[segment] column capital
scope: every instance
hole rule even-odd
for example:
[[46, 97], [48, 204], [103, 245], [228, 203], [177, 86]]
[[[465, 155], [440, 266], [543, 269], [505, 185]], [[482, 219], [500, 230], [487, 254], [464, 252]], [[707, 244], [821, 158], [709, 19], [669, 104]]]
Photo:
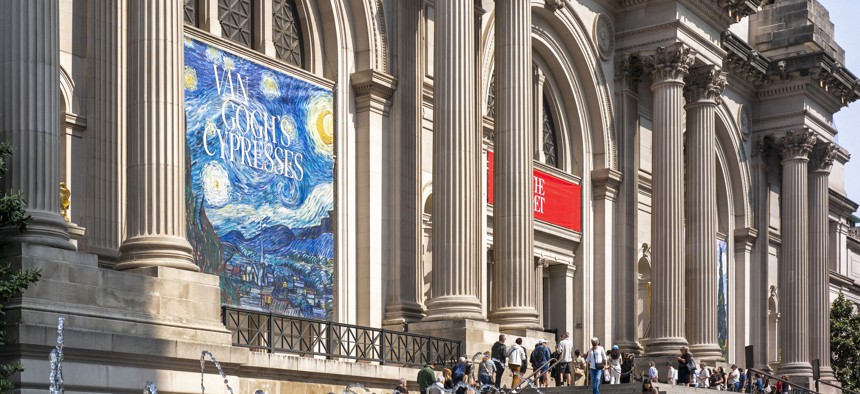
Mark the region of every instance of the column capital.
[[782, 137], [779, 138], [778, 144], [784, 161], [795, 160], [806, 160], [817, 140], [815, 133], [807, 129], [797, 131], [793, 130], [788, 132]]
[[834, 160], [838, 154], [838, 148], [835, 144], [828, 142], [823, 142], [814, 146], [810, 155], [810, 174], [820, 174], [827, 175], [830, 173], [832, 166]]
[[735, 247], [737, 248], [741, 247], [744, 251], [748, 252], [751, 251], [753, 246], [754, 246], [758, 236], [758, 230], [754, 228], [750, 227], [734, 229], [734, 234]]
[[351, 74], [350, 78], [356, 97], [356, 110], [360, 112], [368, 109], [383, 115], [387, 115], [390, 107], [392, 97], [397, 85], [396, 78], [388, 74], [370, 69], [361, 71]]
[[693, 49], [686, 45], [681, 43], [677, 43], [668, 47], [658, 47], [655, 53], [651, 55], [643, 56], [642, 61], [647, 71], [651, 73], [654, 84], [671, 81], [683, 84], [683, 79], [687, 76], [689, 69], [694, 63], [697, 52]]
[[766, 163], [767, 161], [775, 151], [774, 141], [772, 137], [768, 136], [758, 137], [753, 143], [752, 154], [753, 158], [758, 158], [762, 163]]
[[641, 81], [644, 70], [641, 58], [627, 54], [622, 56], [617, 60], [615, 77], [617, 82], [620, 83], [623, 89], [635, 91]]
[[685, 86], [684, 93], [685, 97], [690, 104], [697, 103], [717, 105], [721, 103], [721, 96], [726, 84], [726, 73], [722, 72], [720, 67], [713, 65], [695, 67], [690, 70], [687, 84]]
[[596, 198], [607, 199], [613, 201], [617, 198], [623, 176], [621, 172], [610, 168], [592, 170], [592, 189]]

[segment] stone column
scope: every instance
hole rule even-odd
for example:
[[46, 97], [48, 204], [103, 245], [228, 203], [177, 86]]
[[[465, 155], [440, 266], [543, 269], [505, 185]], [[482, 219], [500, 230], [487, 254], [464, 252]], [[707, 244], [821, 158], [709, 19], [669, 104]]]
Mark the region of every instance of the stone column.
[[433, 174], [433, 264], [431, 288], [431, 298], [427, 303], [427, 321], [463, 319], [485, 320], [479, 298], [478, 277], [481, 248], [479, 229], [481, 197], [479, 193], [481, 148], [477, 134], [476, 109], [474, 30], [474, 4], [462, 1], [444, 0], [436, 3], [434, 47], [434, 120], [433, 147], [434, 151]]
[[531, 47], [531, 6], [529, 2], [518, 0], [496, 0], [496, 86], [494, 188], [494, 235], [495, 265], [492, 290], [493, 308], [489, 315], [491, 321], [500, 325], [500, 330], [517, 329], [541, 329], [535, 303], [535, 283], [533, 257], [533, 108], [532, 104], [533, 82]]
[[780, 290], [780, 310], [781, 320], [779, 338], [782, 360], [778, 373], [789, 375], [794, 383], [809, 388], [811, 375], [809, 325], [810, 325], [808, 264], [809, 260], [809, 217], [807, 184], [808, 180], [808, 155], [817, 139], [813, 132], [804, 130], [789, 132], [779, 140], [783, 166], [781, 207], [782, 245], [778, 277], [778, 286]]
[[716, 150], [715, 115], [725, 83], [725, 77], [718, 67], [710, 65], [692, 69], [685, 91], [687, 101], [687, 129], [686, 158], [687, 162], [686, 185], [687, 192], [686, 207], [685, 239], [686, 253], [686, 298], [688, 302], [686, 310], [686, 332], [691, 352], [699, 359], [710, 361], [723, 359], [717, 340], [717, 276], [715, 251], [717, 246], [716, 182]]
[[151, 266], [164, 266], [194, 271], [200, 271], [191, 258], [191, 248], [186, 238], [185, 183], [185, 129], [183, 107], [184, 96], [183, 71], [183, 21], [181, 0], [129, 2], [128, 33], [128, 164], [127, 173], [128, 207], [127, 236], [120, 248], [121, 258], [115, 269], [120, 270]]
[[687, 344], [684, 331], [685, 323], [684, 235], [684, 176], [683, 135], [685, 126], [683, 89], [684, 79], [695, 59], [695, 51], [681, 44], [667, 48], [659, 47], [655, 55], [644, 57], [644, 63], [652, 73], [653, 111], [653, 146], [652, 165], [653, 169], [652, 198], [653, 203], [651, 229], [652, 237], [653, 285], [653, 309], [651, 337], [646, 350], [650, 356], [669, 356], [678, 354], [680, 347]]
[[401, 131], [392, 133], [392, 140], [390, 144], [389, 163], [392, 173], [394, 203], [391, 210], [391, 250], [392, 260], [391, 281], [392, 285], [389, 289], [385, 313], [386, 324], [398, 324], [420, 320], [424, 315], [422, 283], [423, 276], [421, 247], [422, 243], [421, 149], [424, 68], [423, 43], [424, 37], [422, 0], [405, 0], [394, 3], [394, 13], [401, 16], [395, 20], [397, 32], [394, 42], [398, 49], [394, 61], [399, 70], [399, 87], [394, 93], [394, 122]]
[[771, 188], [769, 164], [776, 155], [772, 137], [761, 137], [754, 141], [752, 155], [753, 160], [752, 173], [753, 177], [755, 216], [755, 227], [763, 230], [758, 232], [753, 253], [752, 289], [754, 294], [750, 297], [750, 308], [753, 312], [751, 322], [752, 342], [754, 353], [755, 369], [772, 372], [769, 366], [775, 347], [769, 346], [770, 342], [768, 328], [770, 321], [768, 300], [771, 293], [768, 271], [769, 257], [770, 198]]
[[577, 267], [571, 263], [552, 264], [546, 268], [549, 278], [549, 293], [553, 298], [548, 307], [548, 312], [549, 318], [545, 321], [548, 327], [558, 329], [559, 333], [568, 332], [574, 333], [576, 327], [574, 321], [574, 309], [570, 306], [575, 304], [575, 287], [574, 280]]
[[591, 179], [594, 245], [593, 262], [593, 278], [590, 292], [593, 308], [592, 316], [593, 326], [589, 335], [596, 336], [607, 344], [615, 344], [614, 332], [617, 325], [618, 307], [621, 303], [620, 298], [628, 289], [622, 288], [617, 279], [618, 272], [612, 268], [617, 260], [616, 255], [618, 237], [613, 233], [614, 223], [618, 217], [616, 208], [622, 176], [620, 172], [610, 168], [591, 170]]
[[643, 72], [641, 60], [627, 55], [616, 64], [616, 83], [620, 88], [618, 94], [618, 114], [620, 135], [619, 154], [619, 165], [622, 174], [618, 200], [618, 217], [625, 219], [617, 221], [618, 235], [618, 253], [616, 269], [616, 278], [619, 289], [625, 289], [616, 295], [617, 302], [614, 308], [616, 319], [613, 333], [614, 343], [619, 345], [621, 352], [640, 354], [643, 349], [638, 342], [637, 329], [638, 270], [639, 252], [638, 238], [639, 166], [639, 97], [638, 90]]
[[0, 140], [11, 143], [15, 152], [7, 161], [7, 172], [3, 177], [3, 190], [8, 193], [20, 191], [27, 202], [26, 211], [33, 218], [24, 234], [12, 229], [3, 236], [5, 242], [23, 242], [67, 249], [75, 248], [69, 241], [68, 225], [59, 213], [60, 166], [58, 161], [60, 156], [59, 61], [59, 8], [57, 0], [6, 1], [0, 20], [0, 50], [4, 54], [0, 58], [0, 86], [4, 87], [6, 93], [0, 96]]
[[837, 146], [831, 143], [822, 143], [813, 150], [810, 158], [809, 179], [809, 283], [810, 327], [811, 359], [819, 359], [821, 380], [836, 383], [831, 365], [829, 317], [830, 304], [829, 295], [829, 255], [828, 251], [829, 241], [829, 184], [828, 179], [833, 162], [837, 154]]

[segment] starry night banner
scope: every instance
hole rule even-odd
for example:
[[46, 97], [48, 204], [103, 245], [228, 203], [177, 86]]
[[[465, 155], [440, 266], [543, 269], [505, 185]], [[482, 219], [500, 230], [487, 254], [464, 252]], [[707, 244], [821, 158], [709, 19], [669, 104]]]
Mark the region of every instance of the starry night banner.
[[184, 78], [187, 143], [186, 150], [188, 237], [194, 249], [194, 259], [203, 272], [219, 275], [223, 304], [248, 309], [315, 318], [330, 318], [332, 306], [333, 237], [331, 223], [333, 208], [333, 95], [330, 89], [311, 83], [186, 36]]

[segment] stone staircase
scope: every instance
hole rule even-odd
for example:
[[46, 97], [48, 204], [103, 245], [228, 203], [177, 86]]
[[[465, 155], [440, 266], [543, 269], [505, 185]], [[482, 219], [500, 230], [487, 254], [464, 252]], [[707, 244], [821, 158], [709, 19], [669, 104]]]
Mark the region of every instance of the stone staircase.
[[[590, 386], [586, 387], [555, 387], [541, 388], [538, 391], [532, 388], [520, 389], [517, 394], [536, 394], [540, 393], [547, 394], [591, 394], [592, 390]], [[655, 386], [661, 394], [713, 394], [718, 392], [713, 390], [679, 386], [672, 386], [658, 382]], [[642, 385], [638, 383], [630, 384], [616, 384], [618, 385], [602, 384], [600, 387], [600, 394], [640, 394]]]

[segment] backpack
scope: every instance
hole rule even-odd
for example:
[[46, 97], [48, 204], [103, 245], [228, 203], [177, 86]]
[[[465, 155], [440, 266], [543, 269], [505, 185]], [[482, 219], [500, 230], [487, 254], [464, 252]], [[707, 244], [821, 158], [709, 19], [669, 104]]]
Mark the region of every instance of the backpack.
[[466, 370], [466, 368], [465, 364], [458, 364], [454, 369], [452, 372], [452, 379], [455, 383], [460, 382], [462, 381], [466, 373], [465, 368]]

